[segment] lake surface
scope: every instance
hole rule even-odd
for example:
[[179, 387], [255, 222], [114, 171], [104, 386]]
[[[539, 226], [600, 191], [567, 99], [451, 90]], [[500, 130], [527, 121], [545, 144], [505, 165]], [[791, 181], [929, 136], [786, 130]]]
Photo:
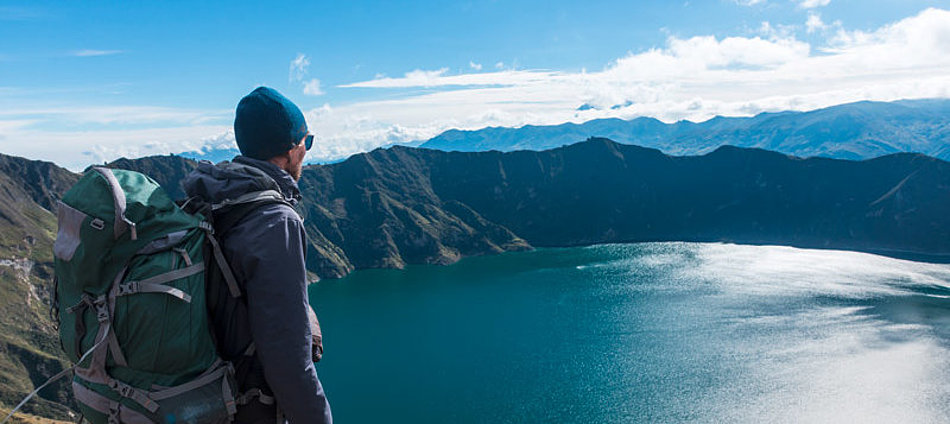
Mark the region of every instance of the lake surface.
[[786, 247], [690, 243], [644, 243], [540, 250], [466, 259], [452, 266], [411, 266], [404, 270], [365, 270], [339, 280], [326, 280], [310, 286], [310, 297], [324, 330], [325, 358], [317, 367], [338, 423], [489, 423], [493, 422], [598, 423], [672, 422], [950, 422], [950, 267], [852, 252], [795, 249]]

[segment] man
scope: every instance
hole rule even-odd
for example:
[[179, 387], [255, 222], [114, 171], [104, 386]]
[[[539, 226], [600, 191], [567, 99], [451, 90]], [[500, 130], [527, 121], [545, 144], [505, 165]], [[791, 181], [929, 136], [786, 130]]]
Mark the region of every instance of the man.
[[[301, 175], [303, 159], [312, 142], [304, 117], [298, 107], [275, 90], [259, 86], [238, 103], [234, 125], [235, 137], [241, 153], [232, 161], [214, 165], [205, 161], [182, 182], [188, 197], [196, 196], [210, 203], [221, 203], [251, 193], [274, 190], [283, 198], [252, 209], [217, 236], [221, 242], [226, 258], [243, 293], [242, 304], [229, 305], [224, 317], [214, 317], [216, 336], [219, 340], [219, 348], [226, 359], [235, 360], [239, 388], [245, 396], [244, 404], [239, 406], [235, 421], [239, 423], [273, 422], [281, 413], [292, 423], [332, 423], [330, 408], [315, 370], [313, 359], [319, 356], [311, 350], [317, 328], [311, 331], [312, 313], [308, 302], [305, 263], [305, 234], [301, 218], [294, 208], [301, 198], [297, 182]], [[253, 344], [248, 348], [241, 346], [245, 359], [233, 354], [235, 334], [248, 334]], [[221, 231], [216, 220], [216, 231]]]

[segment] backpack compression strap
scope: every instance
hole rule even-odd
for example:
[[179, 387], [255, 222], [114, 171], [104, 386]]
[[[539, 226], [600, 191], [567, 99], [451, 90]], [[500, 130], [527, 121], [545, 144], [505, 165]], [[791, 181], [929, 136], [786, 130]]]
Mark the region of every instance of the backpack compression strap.
[[125, 214], [127, 206], [125, 193], [111, 169], [102, 167], [94, 167], [93, 169], [101, 175], [106, 180], [109, 185], [113, 195], [115, 215], [114, 222], [114, 238], [117, 239], [127, 230], [131, 229], [131, 239], [136, 241], [137, 237], [136, 224], [127, 218]]

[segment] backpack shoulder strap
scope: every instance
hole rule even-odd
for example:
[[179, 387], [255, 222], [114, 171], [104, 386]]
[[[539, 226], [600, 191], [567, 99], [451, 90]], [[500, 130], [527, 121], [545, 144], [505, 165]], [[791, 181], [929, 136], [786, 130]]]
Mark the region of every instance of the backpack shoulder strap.
[[253, 211], [264, 206], [274, 204], [285, 204], [293, 209], [292, 205], [288, 202], [278, 192], [269, 193], [265, 191], [259, 192], [249, 193], [231, 201], [226, 201], [212, 206], [214, 215], [214, 222], [215, 232], [220, 235], [224, 234]]

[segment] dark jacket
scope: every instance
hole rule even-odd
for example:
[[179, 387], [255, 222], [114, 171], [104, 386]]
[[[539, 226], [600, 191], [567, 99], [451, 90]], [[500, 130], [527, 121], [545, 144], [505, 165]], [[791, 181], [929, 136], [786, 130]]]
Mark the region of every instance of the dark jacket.
[[[284, 204], [269, 204], [255, 209], [219, 237], [226, 257], [237, 279], [244, 287], [247, 305], [247, 323], [263, 373], [281, 411], [291, 423], [332, 423], [331, 412], [312, 360], [311, 349], [311, 335], [305, 264], [305, 244], [306, 236], [301, 218], [294, 209]], [[236, 198], [243, 194], [267, 189], [253, 176], [224, 170], [204, 161], [182, 181], [187, 196], [198, 196], [213, 203]], [[300, 192], [297, 184], [288, 173], [269, 162], [238, 156], [234, 162], [261, 169], [274, 180], [285, 199], [294, 206], [299, 202]], [[274, 422], [274, 410], [265, 408], [258, 401], [239, 408], [237, 422]]]

